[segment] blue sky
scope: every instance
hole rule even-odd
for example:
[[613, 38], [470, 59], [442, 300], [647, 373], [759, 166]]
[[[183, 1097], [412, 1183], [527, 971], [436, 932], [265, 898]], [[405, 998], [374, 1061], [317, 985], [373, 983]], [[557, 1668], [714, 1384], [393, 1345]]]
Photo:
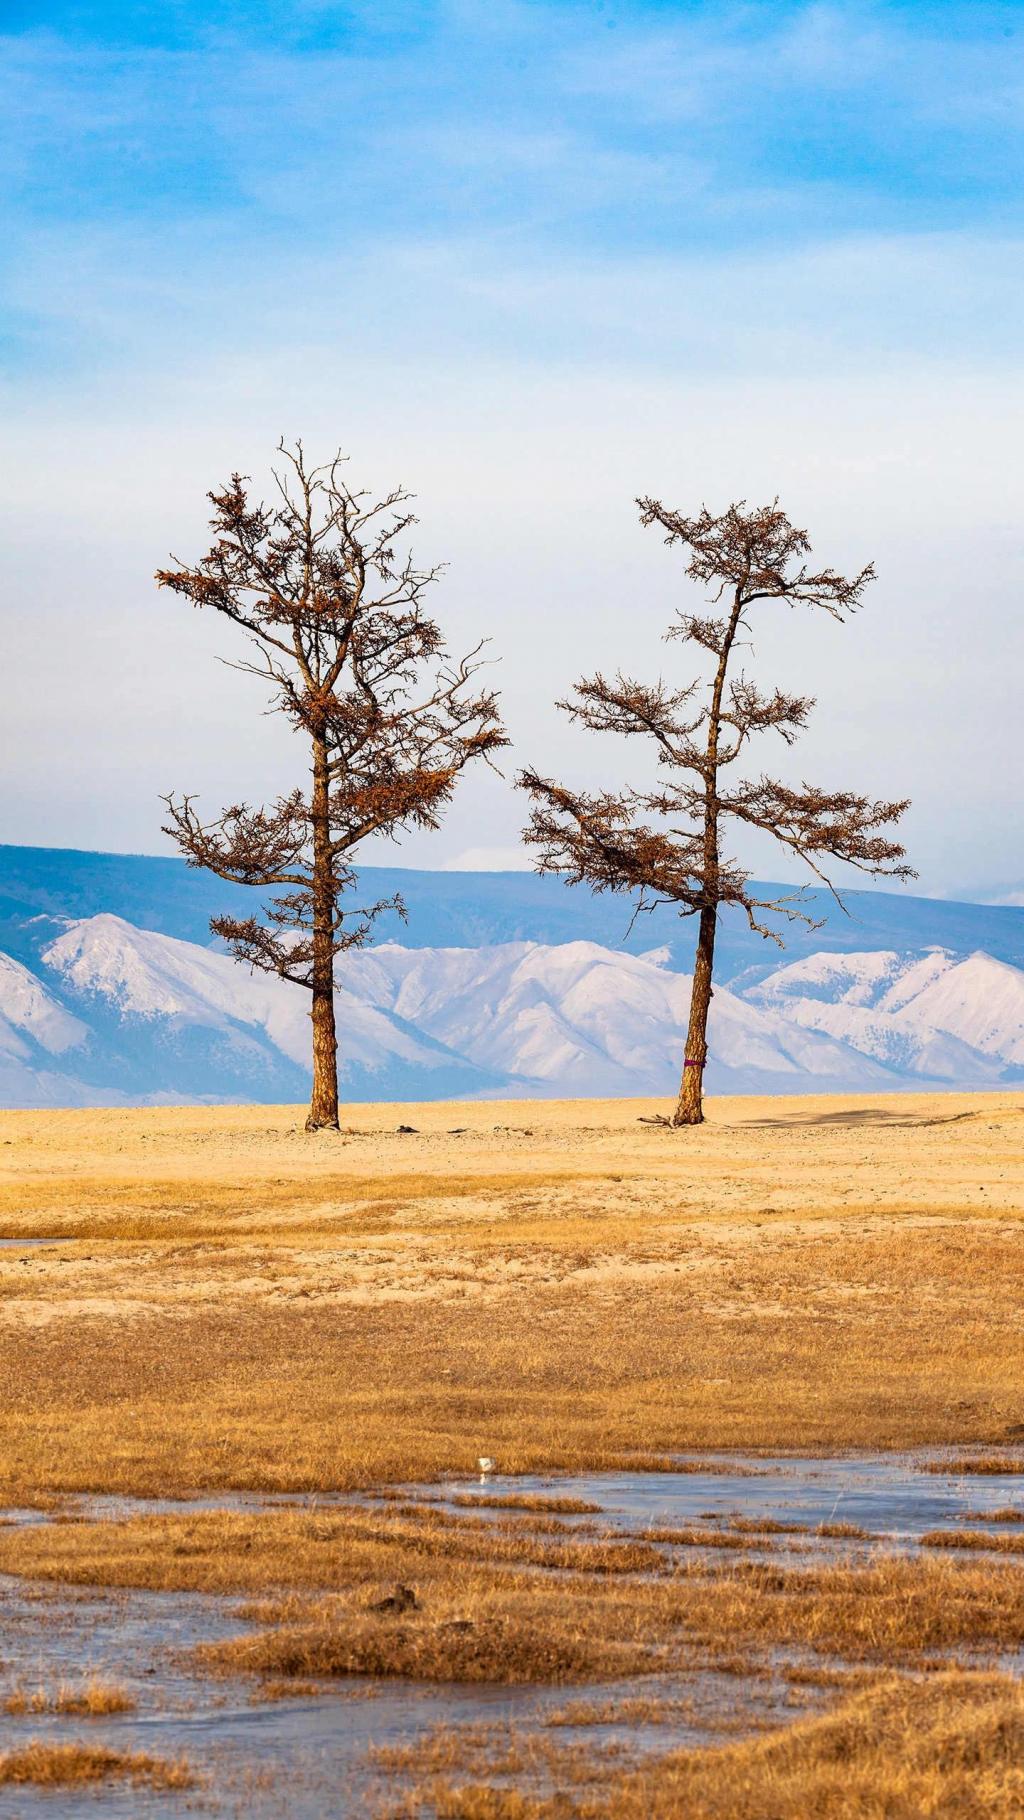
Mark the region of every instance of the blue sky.
[[[281, 430], [345, 449], [373, 485], [402, 479], [421, 495], [420, 548], [452, 564], [437, 609], [457, 638], [491, 632], [520, 755], [596, 782], [616, 759], [557, 724], [549, 699], [592, 662], [665, 667], [658, 635], [679, 589], [671, 560], [636, 527], [633, 494], [654, 489], [682, 506], [778, 493], [829, 561], [877, 560], [881, 579], [863, 617], [841, 635], [780, 620], [757, 651], [766, 673], [810, 687], [822, 703], [804, 764], [809, 775], [916, 797], [909, 831], [926, 889], [1000, 892], [1024, 878], [1013, 826], [1019, 770], [1021, 285], [1024, 196], [1024, 9], [1020, 5], [296, 4], [33, 5], [13, 2], [0, 13], [5, 250], [0, 287], [4, 372], [7, 645], [21, 679], [4, 766], [2, 839], [161, 850], [157, 790], [189, 784], [209, 803], [289, 782], [296, 754], [244, 685], [213, 664], [224, 638], [153, 593], [148, 577], [167, 552], [199, 547], [204, 490], [236, 465], [262, 475]], [[404, 850], [419, 865], [512, 854], [522, 810], [508, 789], [489, 779], [468, 787], [444, 834]], [[40, 773], [33, 729], [43, 699], [78, 761], [64, 791]]]

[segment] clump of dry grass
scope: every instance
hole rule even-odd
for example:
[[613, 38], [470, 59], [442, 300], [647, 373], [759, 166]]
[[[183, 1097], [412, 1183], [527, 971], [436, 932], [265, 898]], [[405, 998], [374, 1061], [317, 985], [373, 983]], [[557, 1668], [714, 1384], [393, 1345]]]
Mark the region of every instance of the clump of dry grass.
[[985, 1531], [955, 1530], [926, 1531], [920, 1538], [922, 1546], [958, 1550], [984, 1550], [1002, 1553], [1024, 1554], [1024, 1535], [993, 1534]]
[[270, 1677], [318, 1677], [375, 1676], [437, 1682], [563, 1683], [614, 1675], [632, 1666], [625, 1648], [576, 1633], [553, 1615], [548, 1624], [490, 1613], [485, 1619], [411, 1617], [395, 1623], [369, 1620], [363, 1615], [329, 1609], [301, 1624], [200, 1647], [198, 1658], [210, 1671], [229, 1674], [256, 1673]]
[[852, 1696], [824, 1716], [801, 1720], [781, 1731], [740, 1743], [662, 1756], [629, 1773], [604, 1775], [601, 1788], [570, 1786], [571, 1758], [563, 1761], [558, 1795], [532, 1795], [484, 1784], [461, 1785], [442, 1778], [424, 1783], [391, 1813], [411, 1816], [429, 1810], [446, 1820], [651, 1820], [810, 1820], [997, 1820], [1017, 1820], [1024, 1807], [1024, 1689], [1010, 1677], [955, 1674], [881, 1683]]
[[749, 1518], [737, 1517], [730, 1520], [729, 1527], [733, 1532], [744, 1535], [762, 1536], [807, 1533], [808, 1526], [797, 1522], [791, 1522], [768, 1518]]
[[184, 1759], [171, 1761], [140, 1753], [129, 1753], [92, 1744], [70, 1743], [55, 1744], [41, 1740], [33, 1740], [22, 1747], [0, 1754], [0, 1785], [32, 1785], [44, 1787], [61, 1787], [91, 1784], [112, 1780], [125, 1780], [157, 1790], [185, 1790], [196, 1786], [196, 1777]]
[[667, 1546], [707, 1549], [716, 1548], [732, 1550], [746, 1550], [755, 1546], [753, 1534], [734, 1525], [728, 1529], [718, 1530], [693, 1526], [651, 1526], [643, 1531], [644, 1538], [649, 1542]]
[[848, 1691], [866, 1685], [873, 1685], [878, 1681], [881, 1670], [865, 1667], [831, 1666], [825, 1663], [788, 1664], [779, 1670], [782, 1679], [792, 1686], [824, 1689], [828, 1688]]
[[62, 1684], [51, 1694], [41, 1687], [29, 1691], [22, 1688], [14, 1690], [4, 1701], [4, 1710], [12, 1715], [50, 1713], [80, 1716], [104, 1716], [136, 1710], [136, 1701], [127, 1691], [119, 1686], [93, 1679], [81, 1685]]
[[680, 1620], [690, 1636], [709, 1643], [721, 1636], [771, 1644], [797, 1644], [850, 1660], [906, 1661], [918, 1655], [977, 1645], [1015, 1645], [1024, 1642], [1024, 1575], [1014, 1565], [923, 1556], [877, 1555], [861, 1563], [846, 1560], [796, 1568], [743, 1562], [710, 1576], [686, 1575], [676, 1594]]
[[466, 1493], [457, 1493], [449, 1501], [457, 1507], [471, 1509], [476, 1507], [559, 1514], [601, 1514], [602, 1505], [575, 1497], [539, 1494], [503, 1494], [481, 1495]]
[[925, 1468], [928, 1472], [948, 1476], [970, 1475], [983, 1476], [1024, 1476], [1024, 1455], [1009, 1455], [1000, 1453], [960, 1457], [950, 1460], [929, 1461]]
[[658, 1725], [675, 1723], [693, 1712], [693, 1703], [675, 1698], [668, 1698], [652, 1693], [648, 1695], [622, 1697], [599, 1701], [578, 1699], [545, 1715], [543, 1724], [551, 1728], [582, 1728], [633, 1725]]
[[267, 1701], [283, 1701], [319, 1697], [323, 1691], [323, 1682], [293, 1678], [276, 1679], [268, 1677], [252, 1692], [251, 1699], [253, 1704], [260, 1704]]

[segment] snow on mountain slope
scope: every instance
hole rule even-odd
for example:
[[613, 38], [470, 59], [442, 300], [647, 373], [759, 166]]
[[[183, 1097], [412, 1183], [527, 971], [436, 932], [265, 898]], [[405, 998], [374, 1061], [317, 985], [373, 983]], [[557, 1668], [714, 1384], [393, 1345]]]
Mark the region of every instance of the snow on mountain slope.
[[[458, 949], [410, 950], [393, 943], [351, 954], [342, 973], [349, 989], [390, 1008], [481, 1065], [566, 1092], [670, 1091], [678, 1078], [689, 1007], [690, 977], [666, 970], [661, 953], [636, 957], [582, 941], [555, 945], [508, 943], [481, 950]], [[808, 1071], [821, 1078], [868, 1085], [885, 1079], [884, 1071], [832, 1039], [791, 1026], [789, 1020], [760, 1009], [716, 987], [709, 1034], [713, 1068], [791, 1078]]]
[[886, 1013], [894, 1013], [901, 1010], [958, 963], [950, 951], [937, 947], [932, 947], [921, 953], [895, 956], [896, 963], [889, 982], [875, 1001], [879, 1010]]
[[896, 1016], [855, 1005], [797, 998], [785, 1002], [783, 1014], [800, 1026], [827, 1034], [901, 1073], [958, 1083], [993, 1084], [1002, 1077], [1003, 1063], [983, 1055], [954, 1036], [926, 1024], [910, 1028]]
[[11, 957], [0, 953], [0, 1054], [23, 1058], [31, 1055], [31, 1047], [23, 1040], [26, 1036], [50, 1055], [59, 1055], [84, 1040], [87, 1033], [84, 1025], [64, 1009], [33, 973]]
[[781, 966], [747, 990], [745, 996], [766, 1004], [779, 1005], [787, 1001], [808, 999], [860, 1007], [873, 1007], [892, 996], [885, 1009], [894, 1009], [899, 1000], [899, 987], [904, 982], [906, 996], [912, 996], [926, 983], [950, 964], [950, 956], [942, 949], [904, 954], [890, 950], [847, 953], [818, 952]]
[[840, 955], [821, 952], [779, 969], [743, 994], [749, 1000], [775, 1010], [801, 1026], [829, 1034], [903, 1074], [966, 1084], [992, 1085], [1016, 1066], [1024, 1065], [1024, 972], [979, 953], [961, 961], [941, 948], [906, 954], [888, 951]]
[[30, 970], [11, 957], [0, 952], [0, 1106], [61, 1106], [119, 1102], [121, 1095], [97, 1092], [73, 1075], [52, 1067], [52, 1059], [82, 1047], [88, 1041], [88, 1026], [71, 1014]]
[[303, 1003], [280, 981], [265, 975], [250, 975], [224, 953], [138, 928], [116, 915], [103, 914], [74, 923], [43, 951], [43, 960], [65, 983], [83, 994], [94, 993], [113, 1002], [123, 1016], [176, 1019], [197, 1024], [219, 1024], [226, 1017], [241, 1023], [260, 1025], [286, 1054], [304, 1057]]
[[[309, 995], [302, 989], [271, 975], [250, 972], [225, 953], [138, 928], [115, 915], [103, 914], [74, 923], [43, 952], [44, 963], [80, 994], [95, 995], [112, 1003], [122, 1017], [171, 1021], [178, 1026], [205, 1026], [224, 1031], [240, 1025], [262, 1032], [274, 1048], [303, 1068], [309, 1065]], [[426, 1071], [459, 1061], [342, 987], [337, 994], [338, 1022], [343, 1038], [343, 1068], [381, 1072], [396, 1061]]]
[[[407, 948], [393, 942], [348, 954], [340, 964], [337, 1009], [344, 1090], [352, 1099], [511, 1095], [671, 1094], [677, 1086], [689, 1009], [690, 976], [672, 970], [669, 949], [634, 955], [585, 940], [549, 944], [522, 940], [481, 947]], [[0, 1104], [142, 1103], [157, 1100], [297, 1099], [304, 1093], [309, 1067], [309, 995], [275, 977], [251, 973], [219, 950], [137, 927], [119, 916], [104, 913], [69, 924], [42, 952], [39, 978], [18, 962], [0, 955]], [[885, 1088], [913, 1084], [993, 1085], [1024, 1070], [1024, 972], [981, 953], [962, 959], [940, 949], [808, 954], [749, 986], [716, 985], [709, 1031], [711, 1092], [769, 1092]]]
[[[917, 1027], [931, 1026], [947, 1032], [986, 1055], [999, 1058], [1004, 1062], [1024, 1066], [1024, 972], [980, 951], [936, 974], [911, 1000], [896, 1000], [894, 1016]], [[882, 1002], [882, 1008], [888, 1009], [891, 993]]]

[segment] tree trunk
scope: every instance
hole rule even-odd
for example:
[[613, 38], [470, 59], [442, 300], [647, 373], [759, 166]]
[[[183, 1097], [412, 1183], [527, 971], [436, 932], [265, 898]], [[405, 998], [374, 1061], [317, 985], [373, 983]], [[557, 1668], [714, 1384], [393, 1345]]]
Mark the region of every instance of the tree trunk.
[[337, 1051], [333, 984], [326, 991], [314, 989], [311, 1014], [313, 1030], [313, 1081], [310, 1108], [306, 1123], [306, 1131], [339, 1128], [337, 1065]]
[[705, 802], [703, 844], [703, 894], [694, 967], [689, 1023], [679, 1096], [672, 1123], [675, 1127], [703, 1123], [703, 1077], [707, 1059], [707, 1027], [712, 995], [713, 966], [719, 896], [719, 805], [717, 786], [724, 689], [730, 656], [742, 613], [741, 585], [736, 586], [728, 624], [722, 641], [709, 711], [708, 733], [704, 771]]
[[672, 1122], [674, 1126], [695, 1125], [703, 1122], [703, 1076], [707, 1058], [707, 1025], [712, 995], [713, 962], [716, 928], [716, 907], [712, 905], [701, 910], [693, 977], [689, 1023], [679, 1096]]
[[339, 1129], [337, 1050], [333, 978], [335, 890], [330, 834], [328, 760], [325, 740], [313, 736], [313, 788], [311, 806], [313, 841], [312, 896], [313, 950], [312, 986], [313, 1078], [310, 1108], [305, 1130]]

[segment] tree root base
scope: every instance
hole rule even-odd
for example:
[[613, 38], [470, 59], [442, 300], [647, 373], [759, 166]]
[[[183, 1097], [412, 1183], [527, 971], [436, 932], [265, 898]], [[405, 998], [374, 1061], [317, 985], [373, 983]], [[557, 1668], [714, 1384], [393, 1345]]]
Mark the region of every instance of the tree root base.
[[685, 1128], [701, 1124], [705, 1122], [703, 1114], [693, 1117], [677, 1117], [669, 1118], [661, 1114], [657, 1114], [650, 1116], [639, 1115], [637, 1122], [672, 1129]]

